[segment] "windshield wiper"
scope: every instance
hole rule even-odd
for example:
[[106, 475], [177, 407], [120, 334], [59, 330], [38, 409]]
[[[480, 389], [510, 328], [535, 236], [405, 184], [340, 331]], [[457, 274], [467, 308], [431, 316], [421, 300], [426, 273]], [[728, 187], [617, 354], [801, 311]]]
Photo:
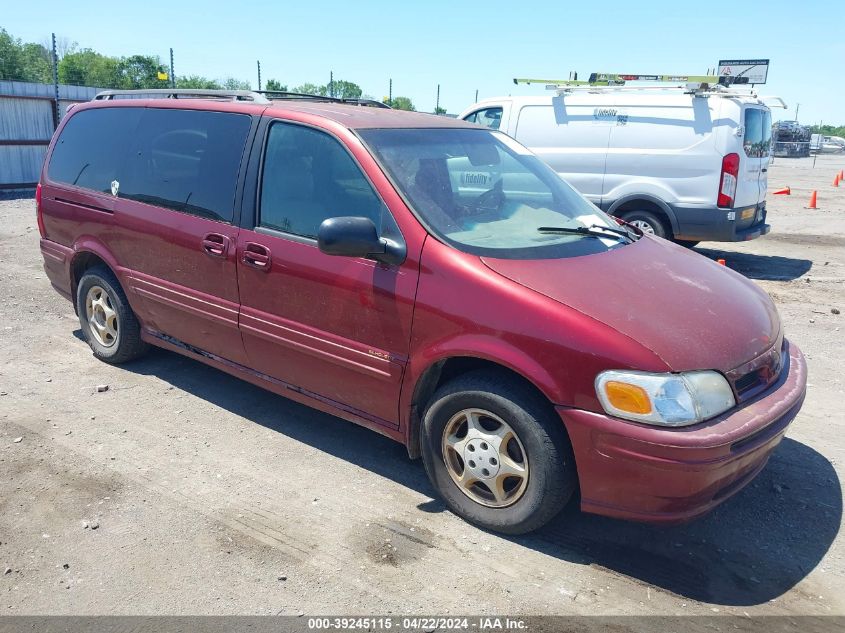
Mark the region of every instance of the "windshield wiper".
[[599, 238], [614, 238], [618, 239], [622, 238], [631, 242], [635, 241], [628, 233], [621, 229], [616, 229], [595, 224], [590, 226], [568, 227], [538, 227], [538, 232], [545, 233], [574, 234]]
[[622, 236], [629, 239], [630, 241], [634, 241], [634, 238], [631, 231], [630, 231], [625, 228], [619, 228], [593, 224], [589, 228], [593, 229], [597, 229], [611, 232]]

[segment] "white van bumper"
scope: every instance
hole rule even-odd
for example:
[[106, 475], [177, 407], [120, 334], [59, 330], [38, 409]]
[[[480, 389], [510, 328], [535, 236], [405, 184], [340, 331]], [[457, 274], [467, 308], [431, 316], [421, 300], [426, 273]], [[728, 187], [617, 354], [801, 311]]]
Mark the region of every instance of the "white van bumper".
[[765, 202], [747, 207], [733, 209], [690, 207], [670, 205], [673, 235], [676, 240], [699, 241], [745, 241], [755, 239], [770, 232], [771, 227], [766, 222], [766, 209]]

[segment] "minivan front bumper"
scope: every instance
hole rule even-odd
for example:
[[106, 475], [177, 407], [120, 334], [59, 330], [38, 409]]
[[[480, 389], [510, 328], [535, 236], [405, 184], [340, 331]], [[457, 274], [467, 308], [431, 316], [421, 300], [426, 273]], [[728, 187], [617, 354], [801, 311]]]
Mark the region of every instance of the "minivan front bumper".
[[581, 490], [581, 509], [586, 512], [654, 523], [679, 523], [703, 515], [747, 485], [765, 465], [771, 453], [784, 436], [786, 429], [802, 406], [806, 391], [807, 369], [803, 355], [797, 347], [787, 341], [785, 345], [788, 362], [777, 381], [767, 390], [749, 402], [710, 421], [689, 427], [670, 429], [633, 423], [588, 411], [557, 407], [573, 446]]

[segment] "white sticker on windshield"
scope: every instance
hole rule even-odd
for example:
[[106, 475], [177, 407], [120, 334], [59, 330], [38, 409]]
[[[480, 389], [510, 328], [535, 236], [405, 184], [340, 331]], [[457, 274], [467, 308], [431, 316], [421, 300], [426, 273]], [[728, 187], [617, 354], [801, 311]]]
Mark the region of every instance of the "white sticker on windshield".
[[586, 226], [589, 227], [593, 225], [597, 225], [603, 227], [608, 227], [607, 223], [598, 216], [594, 214], [587, 214], [580, 216], [576, 217], [576, 220], [582, 223]]
[[521, 155], [532, 155], [532, 152], [509, 136], [500, 132], [493, 132], [494, 136], [515, 153]]
[[[588, 228], [596, 226], [599, 227], [607, 228], [608, 224], [598, 216], [594, 214], [586, 214], [581, 216], [577, 216], [575, 219], [583, 224]], [[605, 246], [610, 246], [618, 242], [619, 240], [612, 238], [598, 238]]]

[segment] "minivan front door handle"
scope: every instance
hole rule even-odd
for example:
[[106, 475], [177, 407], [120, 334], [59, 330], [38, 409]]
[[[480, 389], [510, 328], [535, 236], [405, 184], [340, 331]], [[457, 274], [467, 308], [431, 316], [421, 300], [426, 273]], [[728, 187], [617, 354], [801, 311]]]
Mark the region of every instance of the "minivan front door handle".
[[229, 243], [230, 241], [228, 237], [217, 233], [210, 233], [205, 235], [202, 241], [202, 249], [208, 256], [225, 258], [228, 252]]
[[271, 262], [271, 252], [267, 247], [257, 243], [247, 242], [243, 251], [241, 261], [247, 265], [262, 270], [269, 270]]

